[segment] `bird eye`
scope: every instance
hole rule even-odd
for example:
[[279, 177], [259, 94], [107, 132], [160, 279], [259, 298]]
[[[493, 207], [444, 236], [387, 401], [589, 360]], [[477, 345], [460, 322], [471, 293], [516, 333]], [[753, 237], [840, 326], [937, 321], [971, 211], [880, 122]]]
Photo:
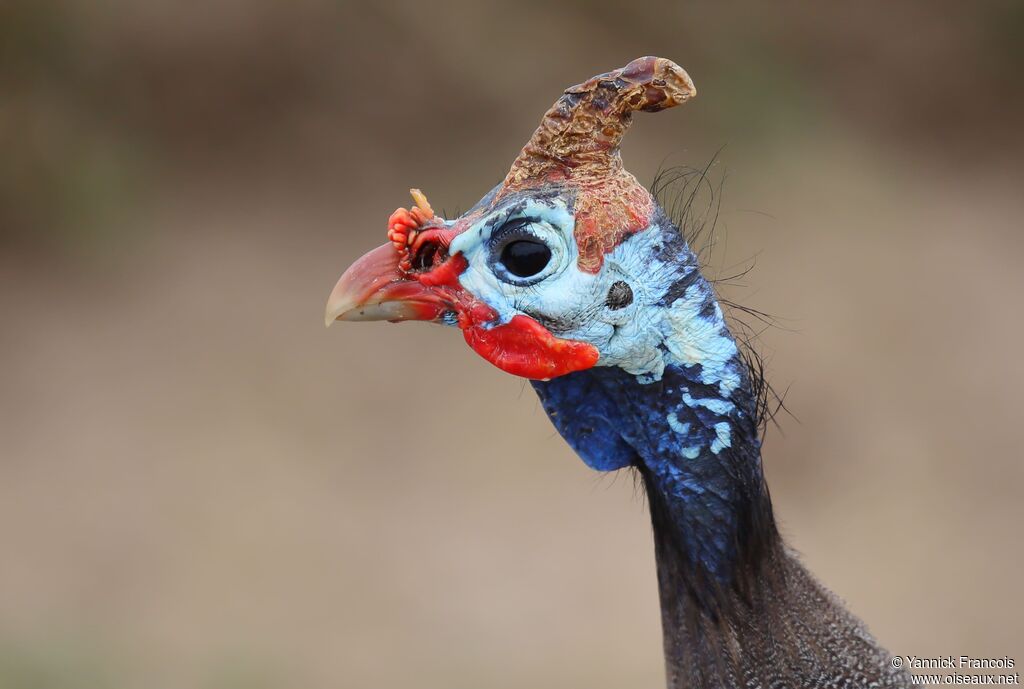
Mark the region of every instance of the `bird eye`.
[[502, 248], [499, 261], [510, 274], [519, 277], [530, 277], [538, 274], [546, 267], [551, 258], [551, 249], [541, 241], [530, 238], [522, 238], [509, 242]]

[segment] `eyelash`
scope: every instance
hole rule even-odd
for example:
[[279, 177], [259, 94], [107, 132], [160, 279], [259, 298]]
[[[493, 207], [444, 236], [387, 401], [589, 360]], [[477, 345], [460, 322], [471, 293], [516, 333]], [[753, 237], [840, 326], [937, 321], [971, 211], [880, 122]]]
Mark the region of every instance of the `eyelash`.
[[531, 237], [540, 241], [544, 241], [534, 233], [524, 229], [537, 222], [535, 218], [524, 217], [522, 218], [515, 218], [508, 220], [504, 223], [496, 230], [492, 234], [489, 242], [492, 248], [492, 252], [496, 250], [507, 242], [510, 235], [514, 234], [517, 239], [526, 236]]

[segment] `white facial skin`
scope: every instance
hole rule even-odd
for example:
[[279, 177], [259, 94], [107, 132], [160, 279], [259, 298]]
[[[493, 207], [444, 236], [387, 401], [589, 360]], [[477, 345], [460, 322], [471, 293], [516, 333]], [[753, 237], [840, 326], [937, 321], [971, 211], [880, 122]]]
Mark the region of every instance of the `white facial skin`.
[[[453, 239], [449, 253], [461, 252], [469, 264], [460, 277], [461, 286], [497, 311], [503, 324], [520, 314], [536, 319], [557, 337], [592, 344], [599, 352], [598, 366], [618, 366], [645, 385], [662, 379], [668, 365], [692, 371], [693, 380], [717, 387], [719, 397], [692, 396], [685, 386], [681, 391], [680, 407], [702, 408], [723, 419], [714, 425], [714, 437], [683, 447], [683, 457], [697, 457], [705, 445], [714, 455], [731, 445], [731, 427], [726, 420], [736, 408], [730, 397], [741, 383], [741, 366], [736, 345], [729, 332], [710, 285], [699, 275], [696, 260], [684, 245], [677, 229], [662, 222], [632, 235], [606, 255], [597, 275], [579, 270], [579, 255], [574, 236], [574, 218], [564, 200], [556, 199], [529, 199], [496, 210]], [[541, 271], [528, 278], [516, 277], [501, 265], [501, 250], [508, 237], [541, 241], [552, 253]], [[633, 298], [627, 303], [609, 304], [609, 291], [619, 281], [628, 284]], [[675, 410], [667, 415], [668, 426], [683, 437], [691, 437], [690, 424], [680, 421]], [[677, 248], [667, 256], [663, 250], [667, 243]], [[666, 301], [670, 288], [674, 297]]]
[[[707, 384], [718, 384], [723, 395], [729, 395], [740, 382], [733, 360], [738, 353], [716, 302], [707, 316], [703, 306], [714, 298], [710, 287], [701, 277], [668, 306], [661, 302], [671, 285], [697, 269], [695, 262], [666, 262], [658, 259], [659, 249], [667, 239], [665, 229], [652, 227], [632, 235], [606, 255], [597, 275], [578, 269], [579, 252], [573, 235], [575, 219], [564, 199], [555, 197], [543, 199], [526, 199], [497, 209], [454, 239], [448, 251], [463, 254], [469, 265], [459, 278], [461, 286], [496, 310], [503, 324], [519, 313], [536, 319], [557, 337], [593, 344], [600, 353], [598, 366], [618, 366], [648, 382], [660, 379], [666, 365], [701, 365], [701, 380]], [[552, 253], [547, 265], [537, 274], [527, 278], [516, 277], [503, 268], [498, 258], [508, 228], [527, 218], [528, 222], [510, 236], [541, 240]], [[609, 292], [617, 281], [626, 283], [633, 295], [625, 306], [608, 304]], [[682, 241], [673, 227], [671, 241]]]
[[[657, 301], [664, 292], [656, 293], [647, 285], [666, 281], [645, 258], [651, 248], [636, 234], [606, 256], [601, 269], [596, 275], [581, 271], [578, 266], [579, 253], [573, 236], [574, 218], [563, 199], [555, 198], [514, 204], [513, 210], [499, 209], [456, 237], [449, 248], [450, 253], [462, 252], [469, 266], [460, 277], [461, 286], [498, 311], [503, 324], [519, 313], [538, 321], [558, 337], [593, 344], [600, 353], [599, 365], [618, 365], [632, 373], [643, 374], [662, 368], [662, 354], [655, 348], [661, 338], [654, 321]], [[526, 218], [531, 219], [515, 236], [530, 236], [543, 242], [551, 251], [551, 259], [541, 272], [528, 278], [519, 278], [506, 271], [497, 259], [495, 240], [500, 241], [507, 223]], [[607, 302], [612, 285], [620, 281], [628, 284], [633, 296], [627, 305], [614, 307]]]

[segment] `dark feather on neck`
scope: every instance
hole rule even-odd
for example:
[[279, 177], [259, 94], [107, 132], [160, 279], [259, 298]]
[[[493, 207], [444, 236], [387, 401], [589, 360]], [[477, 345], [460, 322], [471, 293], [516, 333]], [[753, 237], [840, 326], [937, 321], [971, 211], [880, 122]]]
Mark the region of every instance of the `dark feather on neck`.
[[[720, 190], [707, 182], [708, 165], [703, 171], [675, 171], [669, 179], [659, 174], [653, 190], [656, 196], [674, 181], [683, 181], [683, 191], [667, 206], [676, 223], [658, 209], [651, 221], [663, 240], [653, 250], [652, 263], [678, 267], [673, 280], [650, 306], [670, 321], [660, 348], [665, 366], [633, 374], [618, 366], [601, 366], [533, 384], [555, 427], [588, 465], [605, 472], [632, 466], [643, 482], [649, 503], [654, 535], [669, 689], [735, 687], [904, 687], [908, 678], [891, 668], [889, 655], [877, 645], [859, 621], [803, 568], [779, 537], [761, 464], [761, 439], [766, 424], [784, 405], [766, 379], [764, 362], [750, 342], [757, 335], [740, 317], [731, 319], [739, 339], [729, 332], [713, 288], [698, 271], [698, 260], [677, 228], [682, 226], [691, 244], [705, 234], [703, 258], [709, 254], [718, 205], [702, 215], [695, 212], [700, 190], [711, 190], [712, 198], [720, 198]], [[763, 313], [738, 308], [740, 314], [770, 323]]]
[[[786, 390], [777, 390], [766, 377], [766, 361], [757, 345], [757, 339], [766, 329], [783, 327], [775, 316], [732, 300], [719, 294], [720, 288], [740, 285], [739, 281], [756, 267], [756, 255], [742, 261], [726, 275], [713, 274], [712, 256], [719, 240], [718, 222], [721, 214], [724, 190], [727, 174], [716, 170], [723, 147], [702, 167], [679, 165], [660, 168], [648, 188], [665, 220], [677, 228], [685, 241], [673, 248], [680, 251], [689, 250], [696, 258], [701, 269], [693, 277], [705, 276], [712, 286], [724, 311], [739, 348], [742, 362], [746, 368], [751, 391], [756, 401], [754, 414], [762, 436], [768, 423], [776, 423], [778, 413], [792, 414], [785, 404]], [[665, 299], [678, 298], [679, 294], [668, 294]]]

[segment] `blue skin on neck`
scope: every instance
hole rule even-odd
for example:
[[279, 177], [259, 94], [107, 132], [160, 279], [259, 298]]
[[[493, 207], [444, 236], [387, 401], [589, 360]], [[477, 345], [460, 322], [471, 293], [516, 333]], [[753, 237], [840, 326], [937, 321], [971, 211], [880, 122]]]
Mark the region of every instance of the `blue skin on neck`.
[[729, 580], [742, 546], [750, 515], [766, 500], [760, 463], [760, 442], [750, 379], [709, 285], [696, 268], [696, 260], [674, 226], [662, 216], [648, 231], [660, 232], [662, 240], [654, 244], [652, 260], [678, 267], [651, 308], [664, 310], [663, 341], [658, 344], [665, 366], [654, 374], [630, 372], [619, 366], [600, 366], [547, 381], [532, 382], [547, 413], [562, 436], [590, 467], [607, 472], [635, 465], [643, 471], [650, 487], [663, 497], [671, 522], [688, 560], [722, 582]]

